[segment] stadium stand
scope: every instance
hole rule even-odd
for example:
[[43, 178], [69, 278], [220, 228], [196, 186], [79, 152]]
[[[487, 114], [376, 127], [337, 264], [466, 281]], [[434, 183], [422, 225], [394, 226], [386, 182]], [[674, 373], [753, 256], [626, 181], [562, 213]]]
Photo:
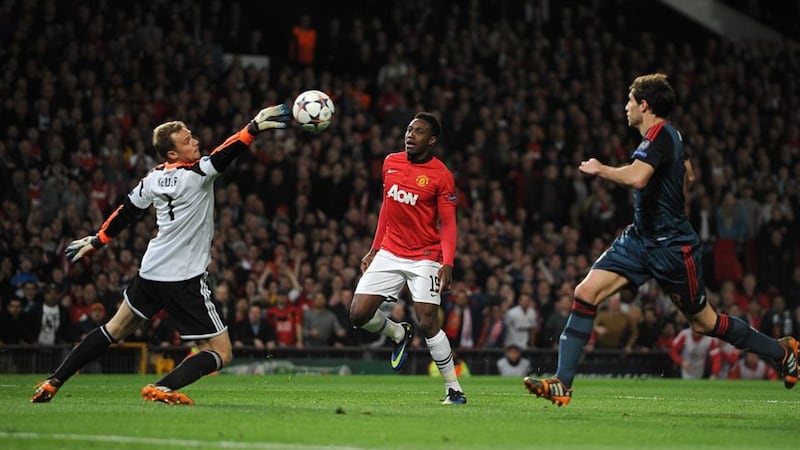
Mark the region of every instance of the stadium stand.
[[[459, 238], [455, 277], [469, 294], [477, 331], [503, 332], [490, 311], [511, 309], [522, 291], [533, 294], [543, 327], [559, 295], [570, 291], [613, 235], [631, 219], [629, 191], [579, 174], [576, 165], [590, 155], [611, 163], [624, 162], [639, 139], [623, 122], [628, 80], [645, 71], [668, 72], [682, 104], [672, 119], [684, 132], [699, 178], [686, 204], [707, 247], [706, 276], [712, 302], [721, 283], [734, 280], [739, 295], [785, 299], [784, 334], [798, 335], [800, 284], [797, 219], [800, 215], [800, 53], [796, 42], [736, 43], [715, 36], [663, 6], [623, 0], [600, 2], [530, 0], [350, 2], [358, 9], [322, 5], [308, 15], [316, 34], [315, 59], [302, 64], [291, 58], [292, 29], [306, 12], [301, 4], [276, 6], [244, 1], [123, 2], [12, 0], [0, 3], [0, 323], [10, 320], [11, 299], [21, 298], [24, 321], [48, 291], [56, 292], [72, 329], [52, 344], [60, 349], [79, 338], [77, 325], [99, 301], [111, 316], [155, 226], [150, 215], [128, 229], [103, 250], [71, 266], [62, 255], [68, 242], [98, 230], [102, 220], [147, 170], [159, 162], [150, 142], [153, 127], [165, 120], [184, 119], [207, 152], [263, 105], [289, 101], [302, 90], [313, 88], [330, 93], [338, 108], [331, 128], [315, 136], [294, 128], [259, 139], [217, 185], [217, 227], [209, 275], [230, 324], [244, 320], [249, 303], [271, 306], [281, 291], [301, 310], [317, 292], [323, 292], [349, 334], [317, 352], [329, 357], [388, 350], [371, 337], [352, 331], [345, 314], [358, 276], [359, 261], [371, 244], [380, 198], [379, 166], [386, 153], [399, 150], [405, 125], [417, 110], [430, 110], [442, 117], [441, 157], [454, 172], [459, 189]], [[597, 370], [673, 374], [665, 349], [627, 356], [597, 351]], [[622, 292], [623, 304], [656, 311], [659, 323], [684, 324], [656, 285]], [[160, 317], [130, 340], [154, 346], [177, 344], [167, 318]], [[474, 373], [491, 372], [503, 349], [499, 347], [458, 349]], [[542, 341], [526, 354], [542, 372], [555, 368], [551, 344]], [[719, 229], [730, 229], [730, 212], [722, 209], [725, 194], [732, 194], [734, 214], [742, 217], [744, 234], [720, 239]], [[0, 360], [0, 370], [49, 370], [23, 361]], [[0, 341], [36, 344], [40, 336], [6, 336], [0, 328]], [[304, 357], [316, 351], [283, 349], [284, 356]], [[745, 292], [741, 282], [754, 274], [757, 286]], [[408, 371], [425, 374], [422, 356]], [[751, 2], [731, 2], [751, 14]]]

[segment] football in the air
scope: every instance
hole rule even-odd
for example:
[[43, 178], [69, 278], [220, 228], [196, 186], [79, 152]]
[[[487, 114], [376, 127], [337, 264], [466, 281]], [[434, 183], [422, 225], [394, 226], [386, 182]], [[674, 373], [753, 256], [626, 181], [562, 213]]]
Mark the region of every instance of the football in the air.
[[323, 92], [316, 90], [307, 90], [298, 95], [293, 103], [292, 112], [294, 118], [304, 130], [316, 133], [320, 132], [328, 127], [335, 111], [335, 105], [328, 95]]

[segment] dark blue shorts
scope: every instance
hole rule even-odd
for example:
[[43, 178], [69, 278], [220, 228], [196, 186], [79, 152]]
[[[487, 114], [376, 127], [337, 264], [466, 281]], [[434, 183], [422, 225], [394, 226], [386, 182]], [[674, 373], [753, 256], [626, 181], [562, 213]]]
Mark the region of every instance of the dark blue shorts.
[[655, 279], [680, 310], [686, 314], [696, 314], [705, 306], [706, 300], [701, 258], [701, 250], [698, 240], [692, 236], [687, 236], [686, 241], [692, 243], [666, 245], [661, 246], [650, 243], [638, 236], [633, 227], [629, 226], [594, 263], [592, 268], [614, 272], [624, 277], [637, 287], [651, 279]]

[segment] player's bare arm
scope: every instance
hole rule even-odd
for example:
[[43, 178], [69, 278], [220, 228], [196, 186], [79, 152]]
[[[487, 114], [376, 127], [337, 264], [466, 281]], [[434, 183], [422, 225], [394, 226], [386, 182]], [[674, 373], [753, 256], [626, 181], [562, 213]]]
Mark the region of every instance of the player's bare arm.
[[578, 168], [582, 172], [591, 175], [596, 175], [613, 182], [637, 189], [642, 189], [646, 186], [654, 172], [655, 169], [649, 164], [639, 160], [635, 160], [631, 164], [619, 167], [614, 167], [603, 164], [595, 158], [590, 159], [582, 162]]
[[687, 159], [684, 162], [684, 166], [686, 170], [684, 181], [684, 188], [687, 189], [695, 182], [696, 177], [691, 160]]

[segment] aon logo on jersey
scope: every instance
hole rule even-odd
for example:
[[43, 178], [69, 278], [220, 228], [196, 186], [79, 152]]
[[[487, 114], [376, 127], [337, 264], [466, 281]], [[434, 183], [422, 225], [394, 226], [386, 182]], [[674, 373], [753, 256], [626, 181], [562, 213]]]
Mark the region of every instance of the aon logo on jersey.
[[395, 183], [387, 192], [387, 197], [391, 198], [397, 202], [406, 204], [414, 206], [416, 203], [419, 196], [420, 195], [411, 193], [399, 188]]

